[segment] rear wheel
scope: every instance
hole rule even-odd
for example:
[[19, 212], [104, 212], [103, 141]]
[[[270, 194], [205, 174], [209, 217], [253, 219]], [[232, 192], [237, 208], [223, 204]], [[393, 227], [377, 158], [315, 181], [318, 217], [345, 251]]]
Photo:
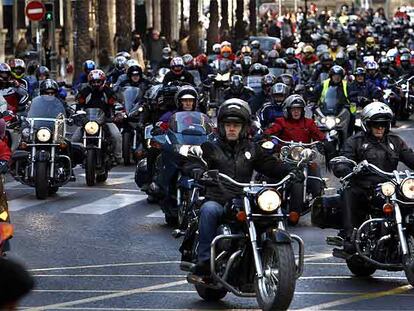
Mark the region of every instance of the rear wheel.
[[46, 162], [36, 162], [35, 165], [35, 187], [36, 195], [37, 199], [39, 199], [43, 200], [47, 198], [49, 193], [48, 174], [48, 163]]
[[364, 277], [372, 275], [376, 271], [376, 267], [373, 265], [368, 263], [361, 258], [355, 255], [345, 261], [350, 271], [356, 276], [360, 277]]
[[85, 172], [86, 182], [88, 186], [94, 186], [96, 182], [96, 151], [93, 149], [89, 149], [87, 152], [86, 162], [85, 167]]
[[125, 167], [131, 164], [131, 149], [132, 143], [131, 145], [132, 140], [131, 133], [127, 131], [125, 131], [122, 135], [122, 155]]
[[205, 300], [211, 302], [218, 301], [225, 297], [227, 293], [227, 290], [223, 288], [224, 289], [214, 289], [210, 288], [200, 285], [195, 285], [196, 290], [199, 296]]
[[266, 311], [277, 310], [287, 310], [293, 298], [296, 281], [296, 267], [292, 244], [277, 244], [273, 242], [269, 242], [263, 247], [262, 254], [263, 278], [256, 277], [255, 284], [256, 294], [256, 298], [261, 308]]

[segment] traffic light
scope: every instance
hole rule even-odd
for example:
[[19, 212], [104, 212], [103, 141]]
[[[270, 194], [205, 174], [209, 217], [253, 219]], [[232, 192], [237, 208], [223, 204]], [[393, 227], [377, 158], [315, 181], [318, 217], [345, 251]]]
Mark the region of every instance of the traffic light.
[[53, 21], [54, 13], [54, 7], [53, 3], [45, 3], [46, 12], [44, 18], [45, 21], [49, 22]]

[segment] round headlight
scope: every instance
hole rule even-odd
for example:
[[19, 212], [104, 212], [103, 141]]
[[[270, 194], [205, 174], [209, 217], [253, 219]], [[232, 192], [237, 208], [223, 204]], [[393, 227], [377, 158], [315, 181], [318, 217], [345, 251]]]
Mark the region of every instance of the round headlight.
[[383, 195], [388, 197], [392, 196], [395, 192], [395, 186], [394, 184], [390, 182], [386, 182], [381, 185], [381, 191]]
[[99, 130], [99, 126], [97, 122], [91, 121], [90, 121], [85, 124], [84, 128], [87, 134], [91, 135], [95, 135]]
[[51, 131], [49, 129], [45, 128], [42, 128], [38, 130], [36, 134], [37, 139], [41, 142], [46, 142], [50, 140], [51, 136]]
[[258, 205], [263, 211], [268, 212], [272, 212], [276, 210], [281, 204], [281, 200], [280, 195], [276, 192], [272, 190], [266, 190], [260, 194], [257, 199]]
[[401, 185], [401, 189], [404, 196], [409, 199], [414, 199], [414, 179], [412, 178], [408, 178], [404, 180]]
[[291, 148], [291, 152], [290, 155], [293, 160], [298, 161], [300, 160], [301, 156], [301, 152], [302, 152], [304, 148], [299, 146], [298, 146]]
[[335, 119], [332, 117], [328, 117], [326, 120], [325, 124], [328, 129], [331, 129], [335, 127], [336, 123]]

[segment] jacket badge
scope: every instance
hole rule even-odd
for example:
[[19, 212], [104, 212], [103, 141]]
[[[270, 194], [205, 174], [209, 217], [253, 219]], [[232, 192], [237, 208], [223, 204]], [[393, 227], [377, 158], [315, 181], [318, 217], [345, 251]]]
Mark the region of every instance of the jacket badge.
[[247, 151], [246, 150], [245, 155], [246, 159], [250, 160], [251, 158], [251, 153]]
[[394, 145], [390, 142], [389, 145], [389, 146], [394, 152], [395, 148]]

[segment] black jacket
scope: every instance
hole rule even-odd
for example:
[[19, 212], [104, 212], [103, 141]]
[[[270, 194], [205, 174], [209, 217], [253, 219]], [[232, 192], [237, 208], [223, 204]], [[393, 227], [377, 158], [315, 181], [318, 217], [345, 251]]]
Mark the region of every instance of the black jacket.
[[[398, 163], [402, 162], [411, 169], [414, 169], [414, 153], [399, 136], [391, 132], [386, 135], [380, 142], [370, 134], [366, 134], [365, 132], [360, 132], [347, 139], [340, 154], [359, 163], [364, 160], [365, 160], [385, 171], [390, 172], [397, 169]], [[367, 188], [384, 181], [382, 178], [377, 175], [368, 172], [364, 172], [363, 176], [359, 175], [353, 180], [353, 183], [361, 187]], [[352, 168], [346, 165], [340, 164], [334, 167], [334, 174], [338, 177], [342, 177], [348, 174], [352, 171]]]
[[[288, 174], [290, 166], [284, 165], [275, 158], [265, 153], [259, 146], [252, 143], [247, 140], [237, 143], [233, 147], [230, 143], [220, 140], [213, 142], [207, 142], [202, 145], [203, 155], [203, 159], [207, 162], [209, 170], [218, 170], [239, 182], [250, 182], [253, 174], [254, 170], [269, 177], [280, 179]], [[206, 199], [218, 202], [224, 204], [242, 193], [242, 189], [229, 184], [220, 180], [220, 183], [211, 184], [206, 187]]]
[[166, 74], [163, 81], [163, 85], [167, 85], [170, 82], [174, 81], [178, 81], [182, 82], [189, 83], [194, 86], [195, 86], [194, 78], [191, 73], [187, 72], [189, 71], [184, 70], [181, 75], [177, 75], [170, 71]]

